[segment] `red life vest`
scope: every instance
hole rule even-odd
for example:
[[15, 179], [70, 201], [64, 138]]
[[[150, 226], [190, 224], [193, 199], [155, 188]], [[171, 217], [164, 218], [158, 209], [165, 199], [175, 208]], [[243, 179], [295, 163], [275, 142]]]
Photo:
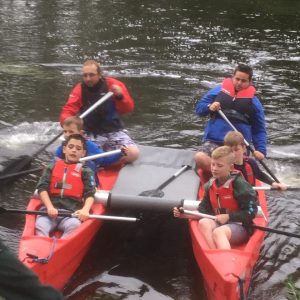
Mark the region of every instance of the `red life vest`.
[[[232, 121], [237, 121], [249, 124], [252, 118], [254, 111], [252, 105], [252, 99], [255, 95], [256, 90], [253, 86], [249, 86], [248, 88], [240, 90], [241, 91], [236, 92], [231, 78], [226, 78], [222, 83], [221, 90], [219, 94], [215, 98], [214, 102], [219, 102], [222, 109], [228, 118]], [[214, 114], [216, 118], [219, 117], [218, 114]]]
[[246, 177], [245, 177], [243, 172], [242, 171], [242, 175], [246, 178], [245, 179], [250, 185], [255, 186], [255, 178], [254, 173], [252, 167], [247, 158], [244, 158], [244, 162]]
[[251, 85], [249, 86], [245, 89], [239, 90], [241, 91], [236, 92], [231, 78], [225, 78], [222, 83], [222, 86], [221, 91], [234, 98], [233, 101], [237, 99], [248, 98], [253, 98], [255, 94], [256, 90], [255, 87], [251, 86]]
[[50, 183], [50, 188], [49, 192], [51, 196], [69, 197], [73, 198], [78, 201], [82, 202], [84, 187], [82, 179], [82, 163], [72, 164], [67, 164], [62, 160], [58, 160], [55, 164], [52, 173]]
[[213, 210], [216, 215], [219, 214], [227, 213], [236, 211], [240, 210], [237, 202], [234, 197], [234, 192], [232, 184], [238, 174], [237, 172], [234, 172], [230, 177], [224, 184], [219, 187], [216, 184], [216, 179], [214, 178], [211, 179], [209, 191], [209, 196], [211, 204]]

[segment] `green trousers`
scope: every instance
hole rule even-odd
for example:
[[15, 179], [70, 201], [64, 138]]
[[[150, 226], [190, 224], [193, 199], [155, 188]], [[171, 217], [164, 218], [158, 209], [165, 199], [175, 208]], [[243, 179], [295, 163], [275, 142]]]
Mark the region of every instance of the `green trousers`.
[[33, 272], [28, 269], [16, 258], [0, 240], [0, 300], [62, 300], [63, 298], [61, 294], [53, 288], [49, 286], [45, 286], [41, 284], [37, 276]]

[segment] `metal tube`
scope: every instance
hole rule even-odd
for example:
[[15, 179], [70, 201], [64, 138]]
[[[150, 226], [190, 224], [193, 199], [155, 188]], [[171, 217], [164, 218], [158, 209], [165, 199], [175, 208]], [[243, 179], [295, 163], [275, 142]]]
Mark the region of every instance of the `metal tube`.
[[105, 215], [97, 215], [91, 214], [90, 213], [89, 218], [93, 219], [108, 220], [116, 221], [120, 221], [135, 222], [139, 220], [139, 219], [132, 217], [113, 216]]
[[88, 161], [91, 160], [104, 157], [116, 154], [119, 154], [123, 152], [119, 149], [117, 150], [113, 150], [108, 152], [104, 152], [102, 153], [89, 156], [84, 157], [79, 159], [80, 162]]
[[104, 102], [113, 95], [113, 92], [109, 92], [107, 93], [100, 99], [95, 103], [88, 109], [80, 115], [80, 118], [83, 118], [96, 108]]

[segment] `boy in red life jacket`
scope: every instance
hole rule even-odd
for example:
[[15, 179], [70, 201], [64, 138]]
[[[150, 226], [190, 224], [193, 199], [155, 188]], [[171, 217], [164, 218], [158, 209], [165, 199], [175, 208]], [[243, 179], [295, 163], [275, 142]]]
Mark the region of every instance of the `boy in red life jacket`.
[[[88, 218], [89, 212], [94, 202], [95, 186], [94, 174], [92, 170], [79, 162], [80, 158], [85, 156], [86, 152], [86, 145], [84, 137], [79, 134], [73, 134], [67, 138], [63, 147], [63, 152], [65, 156], [65, 160], [58, 160], [52, 163], [47, 167], [38, 184], [37, 189], [44, 206], [42, 209], [48, 211], [48, 216], [38, 216], [36, 223], [36, 235], [43, 236], [49, 236], [49, 233], [56, 229], [63, 231], [62, 238], [64, 238]], [[58, 211], [69, 211], [74, 212], [78, 217], [58, 217]]]
[[245, 179], [253, 186], [255, 186], [255, 178], [279, 190], [286, 190], [287, 186], [282, 183], [278, 183], [260, 169], [255, 159], [245, 156], [246, 148], [243, 135], [240, 132], [232, 131], [227, 133], [224, 139], [224, 145], [231, 147], [232, 150], [235, 156], [234, 168], [242, 173]]
[[[256, 193], [248, 182], [247, 183], [238, 172], [233, 172], [233, 166], [235, 157], [230, 147], [223, 146], [216, 149], [212, 152], [211, 167], [211, 171], [213, 176], [205, 185], [205, 190], [204, 197], [197, 208], [199, 212], [207, 214], [216, 215], [216, 220], [205, 218], [200, 219], [199, 224], [199, 229], [207, 242], [209, 248], [214, 249], [231, 249], [231, 245], [238, 245], [247, 241], [249, 237], [250, 233], [243, 225], [234, 222], [240, 222], [244, 224], [251, 224], [252, 220], [255, 216], [257, 211], [257, 197]], [[187, 217], [180, 213], [180, 208], [174, 208], [173, 212], [175, 217]]]

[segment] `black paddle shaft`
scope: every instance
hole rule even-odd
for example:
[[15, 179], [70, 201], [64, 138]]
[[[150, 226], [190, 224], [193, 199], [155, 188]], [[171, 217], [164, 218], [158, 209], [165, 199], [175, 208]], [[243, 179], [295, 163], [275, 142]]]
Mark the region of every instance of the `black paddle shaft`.
[[268, 232], [280, 234], [292, 237], [300, 238], [300, 235], [298, 234], [293, 233], [279, 230], [271, 228], [261, 226], [253, 224], [249, 225], [249, 226], [248, 225], [244, 227], [250, 227], [256, 229]]
[[187, 170], [191, 168], [192, 167], [188, 165], [184, 165], [184, 166], [169, 178], [158, 187], [156, 189], [144, 191], [139, 194], [139, 196], [157, 197], [161, 197], [160, 198], [164, 196], [164, 192], [161, 190], [164, 188], [168, 185], [175, 179], [180, 175]]
[[5, 183], [14, 178], [17, 178], [32, 172], [35, 172], [39, 169], [37, 168], [32, 169], [27, 172], [25, 170], [29, 168], [33, 159], [37, 156], [48, 147], [64, 133], [62, 132], [61, 132], [53, 138], [48, 143], [44, 145], [37, 151], [32, 155], [31, 156], [25, 155], [22, 156], [16, 159], [13, 159], [12, 162], [7, 165], [4, 170], [0, 173], [0, 177], [1, 185], [5, 184]]
[[[269, 168], [265, 163], [264, 161], [260, 160], [258, 160], [258, 161], [265, 169], [270, 175], [277, 183], [281, 183], [280, 182], [273, 172], [269, 169]], [[255, 150], [250, 144], [249, 145], [248, 143], [247, 147], [253, 154]]]
[[12, 178], [19, 177], [17, 176], [22, 176], [28, 174], [42, 171], [44, 169], [41, 167], [37, 167], [35, 168], [34, 168], [27, 170], [22, 171], [14, 173], [9, 173], [8, 175], [0, 176], [0, 181], [2, 180], [6, 180]]
[[[226, 116], [221, 109], [219, 110], [218, 111], [219, 114], [223, 119], [234, 131], [238, 132], [238, 130], [236, 128], [230, 121]], [[280, 183], [280, 182], [277, 178], [264, 162], [265, 161], [259, 160], [258, 160], [259, 162], [265, 169], [274, 180], [278, 183]], [[244, 137], [244, 141], [247, 148], [253, 153], [255, 152], [255, 150], [248, 142]]]
[[164, 188], [168, 185], [177, 177], [185, 171], [191, 168], [191, 166], [187, 165], [184, 166], [178, 171], [174, 174], [168, 179], [164, 182], [158, 187], [157, 186], [157, 190], [160, 190]]
[[[48, 215], [47, 211], [40, 211], [30, 210], [12, 209], [8, 209], [1, 207], [0, 208], [0, 213], [9, 213], [26, 214], [39, 215], [43, 215], [48, 216]], [[66, 212], [60, 212], [59, 211], [58, 216], [67, 217], [72, 217], [72, 213]]]
[[33, 158], [37, 156], [53, 143], [61, 136], [62, 136], [63, 132], [62, 130], [61, 132], [51, 139], [48, 143], [44, 145], [33, 154], [32, 157]]

